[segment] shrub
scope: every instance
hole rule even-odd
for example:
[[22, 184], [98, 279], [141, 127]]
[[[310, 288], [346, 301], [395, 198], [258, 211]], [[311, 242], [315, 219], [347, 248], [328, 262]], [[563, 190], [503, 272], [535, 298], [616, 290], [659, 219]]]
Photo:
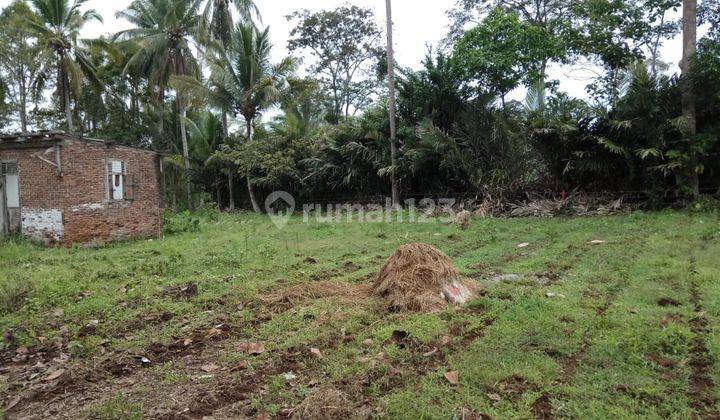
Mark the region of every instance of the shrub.
[[15, 312], [22, 308], [25, 304], [32, 291], [32, 286], [29, 281], [12, 277], [1, 283], [0, 284], [0, 315], [4, 315]]
[[200, 219], [192, 215], [188, 210], [179, 214], [166, 213], [164, 217], [164, 233], [169, 235], [190, 232], [200, 232]]

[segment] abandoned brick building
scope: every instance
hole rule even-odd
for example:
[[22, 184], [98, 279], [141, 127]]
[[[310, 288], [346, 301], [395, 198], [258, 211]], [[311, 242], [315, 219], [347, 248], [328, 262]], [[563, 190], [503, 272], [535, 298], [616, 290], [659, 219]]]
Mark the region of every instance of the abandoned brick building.
[[158, 236], [162, 229], [163, 198], [161, 156], [155, 152], [118, 145], [111, 142], [79, 137], [60, 132], [47, 132], [22, 136], [0, 136], [0, 234], [20, 234], [47, 244], [100, 244], [113, 241]]

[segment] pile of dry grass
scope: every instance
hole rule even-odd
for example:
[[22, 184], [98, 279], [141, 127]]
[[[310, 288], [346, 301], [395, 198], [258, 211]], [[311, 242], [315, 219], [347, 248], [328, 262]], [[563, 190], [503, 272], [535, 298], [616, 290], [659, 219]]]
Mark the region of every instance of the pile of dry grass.
[[308, 396], [294, 411], [292, 418], [317, 420], [351, 418], [352, 410], [352, 405], [347, 395], [339, 390], [329, 388], [321, 389], [313, 390]]
[[469, 226], [472, 215], [473, 214], [468, 211], [465, 210], [460, 212], [456, 215], [456, 219], [455, 223], [458, 225], [461, 230], [466, 230]]
[[392, 308], [420, 311], [434, 311], [441, 310], [449, 304], [462, 304], [466, 302], [472, 297], [474, 290], [474, 283], [462, 277], [449, 258], [442, 252], [433, 246], [425, 244], [409, 244], [400, 247], [389, 259], [378, 275], [373, 287], [373, 294], [388, 299]]
[[370, 296], [370, 291], [367, 285], [361, 284], [353, 284], [335, 281], [319, 281], [315, 282], [303, 283], [291, 287], [275, 291], [271, 293], [262, 295], [259, 300], [265, 305], [271, 306], [281, 304], [288, 304], [292, 306], [298, 303], [310, 300], [329, 298], [338, 298], [350, 302], [361, 302]]

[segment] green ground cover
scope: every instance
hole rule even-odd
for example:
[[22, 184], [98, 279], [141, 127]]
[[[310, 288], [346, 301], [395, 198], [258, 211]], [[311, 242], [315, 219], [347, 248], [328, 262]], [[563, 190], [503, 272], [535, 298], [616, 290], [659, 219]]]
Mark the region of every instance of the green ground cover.
[[[200, 231], [175, 234], [158, 240], [119, 244], [99, 249], [43, 249], [18, 240], [0, 244], [0, 328], [3, 332], [0, 392], [5, 416], [88, 418], [179, 417], [354, 417], [441, 418], [483, 416], [498, 418], [630, 418], [716, 417], [720, 374], [720, 219], [715, 212], [667, 212], [566, 219], [475, 219], [467, 231], [440, 223], [304, 223], [299, 216], [280, 231], [265, 217], [245, 214], [202, 219]], [[481, 284], [481, 294], [467, 306], [431, 313], [390, 312], [382, 300], [367, 296], [368, 286], [388, 256], [400, 245], [412, 242], [432, 243], [450, 256], [463, 274]], [[502, 274], [518, 274], [517, 280], [493, 281]]]

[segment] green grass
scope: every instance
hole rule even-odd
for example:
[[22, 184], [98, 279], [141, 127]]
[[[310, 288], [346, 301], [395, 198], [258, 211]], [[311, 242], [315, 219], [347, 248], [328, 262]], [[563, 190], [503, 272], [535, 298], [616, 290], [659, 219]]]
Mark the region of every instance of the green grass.
[[[260, 215], [233, 215], [202, 221], [201, 231], [173, 235], [159, 240], [124, 243], [100, 249], [43, 249], [18, 240], [0, 244], [0, 329], [13, 333], [0, 344], [11, 356], [18, 346], [55, 348], [72, 356], [66, 366], [76, 386], [57, 400], [89, 418], [124, 418], [203, 410], [200, 415], [288, 415], [316, 390], [338, 389], [346, 396], [349, 413], [404, 418], [448, 418], [470, 412], [501, 418], [534, 418], [544, 400], [555, 417], [590, 418], [684, 418], [717, 414], [720, 378], [720, 219], [717, 213], [667, 212], [594, 218], [475, 220], [467, 232], [441, 223], [346, 224], [306, 223], [296, 217], [281, 231]], [[436, 314], [389, 312], [380, 301], [349, 296], [301, 297], [270, 304], [262, 296], [325, 279], [348, 284], [348, 289], [369, 283], [386, 258], [402, 243], [425, 242], [439, 247], [454, 260], [461, 272], [483, 284], [487, 292], [463, 308], [451, 308]], [[203, 334], [218, 324], [230, 325], [230, 332], [187, 353], [164, 355], [146, 369], [131, 364], [129, 373], [114, 376], [104, 368], [108, 362], [131, 361], [156, 346]], [[43, 378], [27, 380], [20, 362], [0, 380], [0, 394], [23, 395]], [[27, 414], [44, 405], [36, 393], [7, 412]], [[167, 293], [172, 286], [197, 283], [198, 295], [186, 299]], [[239, 343], [261, 341], [267, 351], [250, 357], [236, 350]], [[408, 332], [410, 345], [399, 345], [390, 339], [396, 330]], [[496, 274], [519, 274], [517, 282], [489, 282]], [[442, 375], [458, 370], [460, 383], [452, 386]], [[309, 348], [321, 349], [322, 360], [310, 355]], [[200, 367], [212, 362], [219, 370], [206, 372]], [[670, 298], [678, 303], [664, 307], [657, 302]], [[248, 362], [247, 369], [231, 369], [243, 360]], [[298, 378], [289, 381], [282, 376], [289, 371]], [[588, 244], [597, 238], [608, 242], [598, 245]], [[94, 331], [84, 326], [97, 319]], [[81, 397], [95, 398], [89, 406]]]

